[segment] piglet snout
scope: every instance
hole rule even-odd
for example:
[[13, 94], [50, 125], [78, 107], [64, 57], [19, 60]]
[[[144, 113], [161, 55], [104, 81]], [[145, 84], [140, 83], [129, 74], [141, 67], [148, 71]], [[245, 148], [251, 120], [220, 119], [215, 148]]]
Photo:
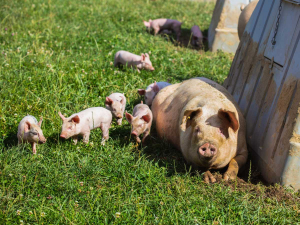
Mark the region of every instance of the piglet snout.
[[132, 130], [131, 135], [135, 136], [139, 136], [138, 135], [136, 131], [133, 131]]
[[44, 144], [46, 141], [45, 137], [44, 139], [40, 139], [38, 142], [40, 143], [38, 144]]
[[217, 152], [217, 148], [214, 146], [208, 143], [206, 143], [200, 147], [199, 150], [200, 155], [201, 155], [208, 158], [213, 157]]
[[60, 137], [62, 138], [66, 138], [66, 135], [65, 134], [61, 134]]

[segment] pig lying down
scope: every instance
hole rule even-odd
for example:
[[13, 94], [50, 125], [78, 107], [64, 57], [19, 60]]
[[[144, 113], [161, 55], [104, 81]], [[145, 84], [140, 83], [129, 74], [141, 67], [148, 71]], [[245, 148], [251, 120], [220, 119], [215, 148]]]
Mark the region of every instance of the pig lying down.
[[101, 144], [105, 145], [105, 140], [109, 139], [109, 130], [111, 123], [112, 119], [112, 115], [110, 111], [104, 108], [100, 107], [92, 107], [94, 108], [89, 108], [78, 113], [76, 113], [67, 118], [65, 117], [59, 111], [59, 115], [63, 121], [60, 137], [65, 139], [72, 138], [76, 146], [78, 139], [78, 135], [83, 135], [83, 142], [87, 144], [89, 141], [90, 131], [97, 128], [101, 128], [103, 135]]
[[114, 93], [106, 97], [105, 101], [106, 109], [110, 110], [112, 114], [117, 120], [117, 124], [120, 125], [122, 124], [123, 115], [125, 110], [126, 103], [126, 99], [124, 95], [125, 94], [118, 93]]
[[144, 95], [145, 101], [145, 103], [149, 106], [151, 106], [152, 103], [154, 98], [159, 91], [165, 87], [171, 85], [170, 83], [166, 82], [154, 82], [154, 83], [149, 85], [146, 89], [138, 89], [138, 92], [140, 96]]
[[162, 19], [157, 19], [153, 20], [149, 19], [149, 22], [145, 21], [143, 21], [145, 26], [149, 29], [153, 29], [154, 31], [154, 35], [157, 35], [159, 32], [165, 30], [163, 29], [171, 30], [175, 32], [177, 37], [177, 40], [178, 42], [181, 34], [181, 25], [182, 23], [176, 20], [168, 19], [160, 18]]
[[135, 69], [139, 72], [142, 69], [153, 71], [154, 71], [154, 67], [153, 67], [148, 54], [141, 54], [141, 56], [130, 53], [131, 52], [121, 50], [116, 53], [114, 59], [114, 65], [115, 67], [119, 67], [121, 65], [127, 65], [127, 67], [131, 67]]
[[247, 159], [248, 154], [245, 136], [246, 132], [245, 121], [241, 112], [233, 98], [225, 88], [218, 84], [206, 78], [196, 78], [166, 87], [159, 92], [152, 103], [152, 110], [157, 131], [160, 137], [165, 138], [181, 151], [187, 162], [198, 168], [205, 169], [204, 178], [206, 183], [217, 181], [209, 171], [209, 169], [220, 169], [225, 167], [229, 164], [228, 168], [223, 177], [224, 180], [235, 179], [237, 175], [239, 168], [245, 164]]
[[31, 143], [32, 147], [33, 154], [36, 154], [36, 143], [43, 144], [47, 141], [46, 140], [41, 129], [42, 119], [42, 117], [38, 123], [37, 119], [33, 116], [29, 115], [23, 118], [20, 122], [18, 127], [18, 131], [17, 135], [18, 139], [18, 144], [27, 143]]
[[134, 136], [137, 142], [140, 143], [141, 141], [139, 137], [143, 133], [143, 137], [142, 142], [143, 144], [146, 138], [149, 134], [151, 129], [152, 121], [152, 117], [153, 119], [152, 113], [149, 107], [141, 101], [141, 104], [136, 105], [133, 110], [133, 115], [129, 114], [126, 111], [125, 116], [127, 120], [131, 125], [131, 135]]
[[199, 27], [200, 26], [195, 25], [191, 28], [192, 38], [191, 43], [193, 46], [197, 46], [199, 47], [203, 45], [203, 35]]

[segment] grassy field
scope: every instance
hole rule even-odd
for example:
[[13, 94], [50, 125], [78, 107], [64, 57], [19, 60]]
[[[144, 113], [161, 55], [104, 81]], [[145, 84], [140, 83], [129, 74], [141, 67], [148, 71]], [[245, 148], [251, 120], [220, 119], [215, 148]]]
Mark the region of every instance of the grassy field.
[[[197, 76], [205, 76], [222, 84], [229, 71], [233, 55], [220, 52], [216, 53], [192, 49], [188, 44], [191, 25], [198, 24], [206, 35], [209, 26], [214, 5], [210, 3], [201, 3], [193, 1], [149, 0], [13, 0], [1, 0], [0, 5], [0, 191], [0, 224], [262, 224], [292, 224], [299, 223], [300, 204], [299, 194], [278, 186], [266, 186], [257, 181], [257, 172], [251, 168], [242, 175], [243, 179], [227, 183], [220, 181], [215, 184], [208, 185], [203, 182], [201, 173], [192, 171], [184, 162], [180, 153], [167, 143], [161, 141], [153, 130], [146, 146], [137, 146], [130, 137], [130, 127], [126, 120], [121, 127], [114, 123], [110, 131], [110, 138], [104, 147], [100, 144], [102, 135], [100, 130], [92, 130], [90, 144], [86, 145], [81, 141], [75, 146], [68, 140], [64, 141], [59, 138], [61, 123], [58, 112], [68, 115], [93, 106], [104, 106], [105, 97], [114, 92], [124, 92], [128, 102], [126, 109], [129, 113], [142, 98], [137, 94], [137, 88], [143, 88], [155, 81], [167, 81], [174, 83]], [[17, 127], [19, 122], [27, 113], [36, 117], [43, 116], [44, 120], [42, 127], [47, 143], [37, 147], [37, 155], [33, 155], [29, 145], [17, 146]], [[183, 31], [182, 44], [175, 43], [170, 36], [153, 36], [144, 29], [142, 21], [160, 17], [174, 18], [183, 22]], [[127, 50], [138, 54], [148, 52], [155, 68], [154, 72], [143, 71], [139, 74], [135, 71], [128, 69], [115, 69], [112, 65], [114, 54], [119, 50]]]

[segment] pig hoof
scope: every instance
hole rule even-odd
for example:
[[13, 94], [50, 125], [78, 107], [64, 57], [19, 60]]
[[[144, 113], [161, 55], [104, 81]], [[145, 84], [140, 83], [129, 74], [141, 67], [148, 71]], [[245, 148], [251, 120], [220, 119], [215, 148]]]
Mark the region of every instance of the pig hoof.
[[208, 184], [211, 183], [215, 183], [216, 181], [216, 180], [213, 175], [212, 175], [210, 171], [208, 171], [204, 173], [204, 182]]
[[122, 120], [121, 122], [117, 122], [118, 125], [122, 125]]
[[235, 173], [225, 173], [223, 176], [223, 180], [226, 181], [231, 180], [235, 180], [237, 176]]
[[102, 146], [105, 146], [105, 140], [102, 140], [101, 143]]

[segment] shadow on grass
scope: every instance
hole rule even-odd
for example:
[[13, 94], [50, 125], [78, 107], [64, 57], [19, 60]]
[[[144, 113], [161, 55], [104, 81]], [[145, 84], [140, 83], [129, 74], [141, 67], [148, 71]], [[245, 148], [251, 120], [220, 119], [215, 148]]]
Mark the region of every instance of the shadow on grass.
[[5, 149], [9, 148], [10, 147], [17, 146], [18, 144], [17, 131], [15, 132], [11, 132], [5, 137], [3, 142], [4, 144]]

